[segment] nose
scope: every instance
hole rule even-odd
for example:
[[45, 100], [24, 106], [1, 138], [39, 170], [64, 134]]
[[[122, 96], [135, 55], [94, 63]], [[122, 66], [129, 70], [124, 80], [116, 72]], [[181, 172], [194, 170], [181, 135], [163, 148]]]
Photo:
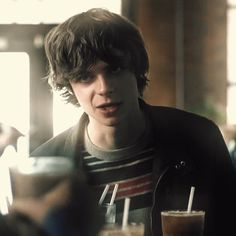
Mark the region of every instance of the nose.
[[96, 77], [97, 83], [97, 94], [101, 95], [102, 96], [106, 96], [111, 95], [114, 91], [114, 82], [112, 82], [112, 79], [108, 78], [104, 73], [101, 73], [97, 74], [97, 79]]

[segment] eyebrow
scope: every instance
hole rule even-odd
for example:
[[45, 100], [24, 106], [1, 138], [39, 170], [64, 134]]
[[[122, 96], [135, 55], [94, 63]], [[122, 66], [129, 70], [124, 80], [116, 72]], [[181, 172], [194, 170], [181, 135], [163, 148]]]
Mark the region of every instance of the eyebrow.
[[110, 67], [110, 65], [106, 63], [102, 63], [102, 64], [99, 65], [99, 64], [92, 65], [88, 67], [87, 72], [88, 73], [92, 73], [103, 70], [108, 69], [106, 68]]

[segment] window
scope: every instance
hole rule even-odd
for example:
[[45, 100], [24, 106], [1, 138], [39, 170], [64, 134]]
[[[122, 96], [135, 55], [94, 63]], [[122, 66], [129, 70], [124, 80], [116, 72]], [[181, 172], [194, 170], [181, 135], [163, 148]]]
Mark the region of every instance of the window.
[[27, 53], [23, 52], [0, 52], [0, 68], [1, 66], [0, 75], [0, 122], [5, 124], [10, 125], [18, 129], [22, 133], [26, 135], [29, 131], [29, 57]]
[[30, 117], [29, 113], [30, 97], [29, 90], [30, 84], [29, 80], [30, 76], [30, 66], [29, 55], [24, 52], [0, 52], [0, 68], [1, 66], [0, 75], [0, 120], [3, 124], [11, 126], [15, 128], [19, 131], [24, 135], [24, 139], [19, 139], [17, 146], [17, 151], [23, 155], [28, 155], [29, 151], [29, 135], [30, 123], [29, 121]]
[[27, 0], [5, 0], [0, 9], [0, 24], [9, 24], [13, 23], [26, 24], [36, 24], [43, 23], [48, 24], [48, 23], [52, 24], [64, 21], [67, 18], [71, 16], [80, 12], [85, 11], [90, 8], [98, 7], [102, 7], [118, 13], [120, 12], [121, 4], [121, 0], [85, 0], [87, 1], [81, 0]]
[[230, 124], [236, 124], [236, 63], [236, 43], [235, 45], [236, 39], [236, 0], [228, 0], [228, 10], [227, 15], [228, 19], [227, 33], [228, 31], [227, 40], [227, 61], [228, 69], [227, 67], [228, 78], [227, 99], [227, 123]]

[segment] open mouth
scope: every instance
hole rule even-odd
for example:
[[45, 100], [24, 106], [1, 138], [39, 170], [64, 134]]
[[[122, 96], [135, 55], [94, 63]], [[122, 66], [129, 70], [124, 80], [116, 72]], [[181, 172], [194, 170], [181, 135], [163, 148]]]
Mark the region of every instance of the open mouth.
[[112, 113], [118, 110], [121, 104], [121, 102], [117, 102], [119, 103], [105, 103], [98, 106], [97, 107], [99, 110], [105, 113]]

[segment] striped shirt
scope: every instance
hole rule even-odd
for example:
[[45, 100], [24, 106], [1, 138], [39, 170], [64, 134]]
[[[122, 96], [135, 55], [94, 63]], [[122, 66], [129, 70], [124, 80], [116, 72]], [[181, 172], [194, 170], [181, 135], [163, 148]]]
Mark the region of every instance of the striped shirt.
[[140, 139], [133, 145], [127, 148], [108, 151], [101, 150], [92, 143], [87, 134], [85, 136], [85, 148], [82, 154], [84, 163], [85, 170], [87, 174], [89, 184], [93, 186], [98, 196], [100, 197], [106, 185], [109, 184], [110, 186], [104, 202], [109, 203], [115, 184], [119, 184], [119, 185], [115, 201], [118, 213], [123, 211], [124, 201], [125, 197], [130, 197], [131, 201], [130, 210], [141, 209], [150, 207], [152, 203], [152, 194], [153, 190], [152, 175], [152, 170], [154, 153], [154, 149], [150, 143], [150, 131], [147, 129]]

